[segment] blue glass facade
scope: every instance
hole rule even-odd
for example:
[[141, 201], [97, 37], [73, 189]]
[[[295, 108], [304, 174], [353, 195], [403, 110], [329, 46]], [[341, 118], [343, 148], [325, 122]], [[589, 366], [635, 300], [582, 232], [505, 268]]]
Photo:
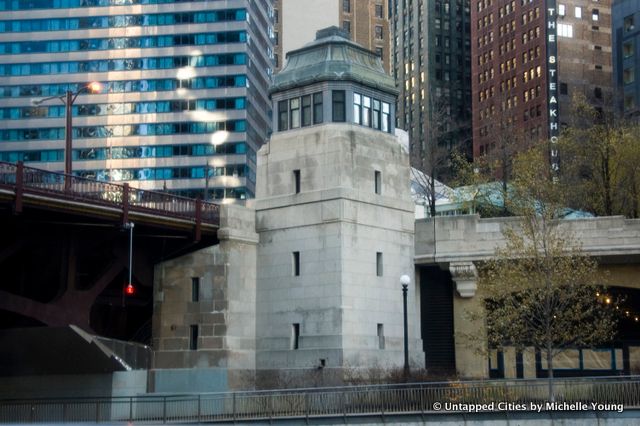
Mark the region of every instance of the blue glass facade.
[[[69, 90], [76, 92], [92, 81], [102, 82], [101, 93], [79, 95], [73, 105], [73, 168], [75, 174], [113, 181], [126, 181], [146, 189], [162, 189], [183, 195], [204, 196], [204, 186], [210, 187], [209, 198], [253, 196], [255, 188], [255, 154], [270, 132], [268, 88], [272, 65], [271, 1], [127, 0], [0, 0], [0, 92], [0, 161], [23, 161], [52, 170], [63, 171], [65, 106], [58, 98]], [[55, 97], [37, 105], [32, 102]]]

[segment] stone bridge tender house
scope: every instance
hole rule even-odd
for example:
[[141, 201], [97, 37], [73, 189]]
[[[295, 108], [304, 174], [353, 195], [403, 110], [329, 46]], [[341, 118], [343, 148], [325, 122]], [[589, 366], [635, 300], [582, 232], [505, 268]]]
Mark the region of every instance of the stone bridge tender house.
[[[461, 335], [470, 330], [484, 331], [482, 323], [469, 323], [464, 314], [467, 307], [483, 302], [476, 294], [477, 272], [474, 263], [486, 260], [503, 241], [501, 230], [514, 219], [480, 219], [476, 216], [441, 218], [415, 221], [409, 189], [410, 169], [408, 156], [394, 135], [396, 89], [375, 55], [352, 42], [336, 28], [320, 31], [315, 41], [289, 54], [285, 68], [276, 76], [272, 89], [274, 134], [258, 153], [258, 181], [256, 199], [246, 208], [237, 208], [220, 231], [221, 245], [159, 266], [156, 271], [157, 300], [154, 317], [156, 368], [228, 367], [232, 383], [235, 371], [257, 371], [259, 378], [275, 370], [314, 371], [327, 378], [346, 367], [402, 367], [403, 359], [402, 296], [398, 277], [407, 273], [413, 278], [409, 291], [409, 342], [411, 367], [425, 367], [434, 374], [457, 372], [462, 377], [533, 377], [546, 375], [545, 365], [534, 351], [495, 353], [483, 357]], [[640, 323], [633, 318], [640, 315], [637, 268], [640, 251], [640, 222], [617, 217], [577, 220], [565, 224], [581, 236], [586, 250], [601, 260], [604, 269], [610, 270], [613, 290], [624, 288], [631, 316], [622, 320], [620, 337], [613, 347], [569, 351], [559, 362], [559, 375], [618, 374], [637, 370], [640, 359]], [[188, 301], [192, 276], [202, 276], [204, 285], [213, 288], [211, 299], [194, 304]], [[189, 328], [198, 327], [197, 350], [189, 350]]]
[[[126, 380], [137, 382], [138, 391], [210, 391], [250, 387], [257, 376], [266, 385], [282, 385], [272, 381], [284, 371], [303, 374], [316, 385], [330, 384], [346, 369], [365, 367], [403, 367], [403, 315], [400, 276], [407, 273], [412, 279], [408, 294], [409, 342], [411, 368], [426, 367], [432, 375], [456, 371], [462, 377], [533, 377], [544, 374], [544, 367], [532, 352], [478, 355], [473, 345], [456, 336], [472, 328], [482, 332], [482, 323], [471, 324], [463, 317], [466, 306], [482, 303], [476, 294], [476, 263], [490, 257], [502, 238], [501, 229], [513, 219], [480, 219], [476, 216], [451, 217], [416, 221], [409, 187], [410, 175], [409, 156], [394, 135], [396, 89], [392, 78], [386, 75], [377, 56], [351, 41], [338, 28], [319, 31], [316, 41], [288, 54], [288, 63], [275, 78], [271, 93], [274, 108], [272, 136], [258, 153], [257, 197], [246, 206], [222, 205], [217, 244], [154, 266], [152, 334], [153, 362], [148, 374], [140, 372]], [[585, 249], [602, 260], [604, 267], [612, 271], [611, 282], [626, 292], [628, 308], [640, 317], [640, 297], [636, 296], [640, 242], [640, 222], [616, 217], [567, 222], [583, 239]], [[622, 324], [621, 339], [611, 348], [572, 351], [563, 362], [562, 374], [610, 374], [637, 370], [640, 325], [631, 318]]]

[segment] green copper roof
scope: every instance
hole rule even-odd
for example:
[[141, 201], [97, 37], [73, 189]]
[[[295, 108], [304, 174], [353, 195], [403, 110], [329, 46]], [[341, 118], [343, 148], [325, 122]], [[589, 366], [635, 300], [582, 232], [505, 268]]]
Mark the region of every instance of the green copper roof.
[[273, 84], [269, 92], [273, 93], [322, 81], [352, 81], [383, 91], [398, 95], [393, 78], [386, 74], [379, 57], [372, 52], [351, 41], [347, 33], [336, 27], [330, 27], [317, 32], [316, 40], [301, 48], [288, 53], [286, 65], [273, 79]]

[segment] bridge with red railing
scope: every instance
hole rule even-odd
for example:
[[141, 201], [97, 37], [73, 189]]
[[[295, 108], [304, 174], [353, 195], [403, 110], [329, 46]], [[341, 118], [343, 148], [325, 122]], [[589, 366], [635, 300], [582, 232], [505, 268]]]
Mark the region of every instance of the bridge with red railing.
[[4, 276], [0, 283], [0, 329], [39, 326], [61, 327], [73, 324], [97, 335], [149, 344], [151, 317], [153, 306], [154, 267], [159, 263], [198, 250], [218, 244], [219, 205], [162, 192], [133, 188], [128, 185], [94, 180], [28, 167], [21, 163], [0, 162], [0, 266]]
[[199, 240], [202, 232], [216, 232], [219, 225], [219, 205], [201, 200], [182, 197], [159, 191], [144, 190], [131, 187], [127, 184], [118, 184], [38, 169], [25, 166], [22, 162], [14, 163], [0, 162], [0, 200], [13, 203], [13, 211], [17, 214], [21, 213], [26, 206], [38, 206], [56, 210], [76, 213], [83, 212], [88, 215], [119, 220], [123, 223], [131, 221], [146, 223], [161, 224], [165, 226], [181, 228], [192, 227], [194, 232], [194, 239]]

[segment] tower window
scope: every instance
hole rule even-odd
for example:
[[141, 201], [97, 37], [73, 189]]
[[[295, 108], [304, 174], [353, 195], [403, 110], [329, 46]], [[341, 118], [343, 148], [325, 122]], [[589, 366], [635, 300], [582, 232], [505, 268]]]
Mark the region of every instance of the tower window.
[[300, 170], [295, 170], [293, 171], [294, 183], [294, 191], [296, 194], [300, 193], [301, 189], [301, 179]]
[[383, 255], [381, 252], [377, 252], [376, 255], [376, 275], [379, 276], [383, 276]]
[[374, 187], [375, 193], [380, 195], [381, 193], [381, 172], [379, 171], [375, 171], [374, 174]]
[[297, 251], [292, 253], [292, 261], [293, 263], [292, 268], [293, 276], [300, 276], [300, 253], [301, 252]]
[[288, 103], [286, 100], [278, 102], [278, 131], [284, 131], [288, 130]]
[[345, 99], [345, 90], [333, 90], [332, 93], [332, 114], [333, 122], [346, 122]]
[[313, 123], [318, 124], [323, 122], [323, 96], [322, 92], [313, 94]]
[[190, 325], [190, 327], [189, 346], [190, 350], [197, 350], [198, 348], [198, 325]]
[[200, 278], [198, 277], [192, 277], [192, 302], [197, 302], [199, 301], [200, 287]]
[[378, 347], [380, 349], [385, 349], [384, 327], [384, 325], [379, 323], [377, 326]]
[[295, 323], [293, 324], [292, 325], [292, 329], [291, 342], [290, 346], [292, 350], [297, 350], [299, 347], [300, 327], [300, 323]]

